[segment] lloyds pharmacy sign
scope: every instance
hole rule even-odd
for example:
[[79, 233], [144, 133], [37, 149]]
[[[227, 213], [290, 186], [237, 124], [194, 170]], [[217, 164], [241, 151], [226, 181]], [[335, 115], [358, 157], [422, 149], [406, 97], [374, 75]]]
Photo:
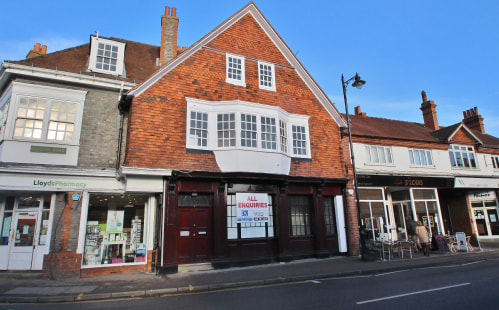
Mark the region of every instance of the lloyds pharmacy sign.
[[43, 187], [41, 188], [52, 187], [57, 187], [78, 188], [86, 188], [87, 184], [88, 183], [78, 182], [70, 182], [58, 180], [51, 180], [45, 181], [38, 179], [34, 179], [33, 181], [33, 185], [37, 187]]

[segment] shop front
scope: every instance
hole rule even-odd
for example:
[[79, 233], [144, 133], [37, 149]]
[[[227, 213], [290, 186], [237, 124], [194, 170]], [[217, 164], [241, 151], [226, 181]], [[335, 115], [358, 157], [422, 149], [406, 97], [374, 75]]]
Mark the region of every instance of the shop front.
[[55, 200], [55, 194], [34, 192], [10, 193], [4, 192], [0, 197], [1, 225], [0, 252], [0, 270], [42, 270], [44, 255], [48, 254], [49, 250], [49, 242], [51, 234], [50, 227], [52, 227], [53, 209], [53, 203]]
[[489, 191], [472, 191], [468, 192], [468, 197], [472, 212], [475, 229], [479, 237], [499, 238], [499, 228], [498, 205], [495, 191], [491, 190]]
[[272, 179], [255, 176], [245, 179], [227, 175], [217, 177], [193, 180], [192, 174], [190, 178], [175, 177], [169, 179], [165, 198], [165, 211], [163, 224], [164, 240], [162, 251], [162, 272], [168, 273], [175, 272], [184, 265], [197, 264], [207, 264], [215, 268], [222, 268], [280, 261], [287, 261], [304, 257], [323, 257], [348, 252], [341, 183], [324, 183], [315, 179], [308, 182], [295, 182], [291, 179], [278, 178]]
[[372, 240], [386, 241], [410, 240], [407, 230], [407, 224], [409, 220], [420, 221], [430, 231], [430, 237], [437, 234], [445, 234], [445, 231], [437, 188], [444, 188], [452, 186], [453, 179], [404, 176], [363, 175], [358, 177], [361, 225], [366, 228], [368, 238]]
[[104, 267], [111, 267], [135, 265], [137, 270], [145, 270], [150, 268], [152, 257], [155, 213], [158, 206], [158, 196], [162, 190], [162, 178], [160, 178], [158, 191], [149, 181], [150, 190], [146, 190], [142, 187], [138, 188], [132, 180], [130, 186], [116, 177], [116, 171], [106, 171], [90, 172], [85, 175], [64, 175], [59, 172], [50, 174], [41, 172], [37, 174], [7, 172], [0, 175], [0, 270], [40, 270], [53, 277], [72, 275], [91, 275], [129, 271], [134, 268], [110, 268], [107, 272]]

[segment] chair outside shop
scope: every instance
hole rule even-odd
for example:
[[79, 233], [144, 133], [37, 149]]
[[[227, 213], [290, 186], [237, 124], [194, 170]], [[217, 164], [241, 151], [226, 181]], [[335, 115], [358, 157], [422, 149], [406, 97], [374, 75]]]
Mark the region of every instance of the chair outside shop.
[[398, 241], [397, 244], [398, 252], [399, 256], [403, 259], [405, 254], [406, 256], [408, 255], [411, 259], [413, 258], [413, 254], [414, 242], [412, 241]]

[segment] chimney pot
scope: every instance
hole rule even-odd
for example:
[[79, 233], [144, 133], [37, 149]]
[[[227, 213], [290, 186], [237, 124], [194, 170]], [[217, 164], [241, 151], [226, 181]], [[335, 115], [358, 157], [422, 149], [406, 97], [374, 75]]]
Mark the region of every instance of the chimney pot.
[[361, 108], [360, 106], [356, 106], [354, 109], [354, 111], [355, 115], [362, 116], [366, 116], [366, 113], [361, 112]]
[[45, 45], [44, 44], [41, 48], [41, 54], [45, 55], [47, 52], [47, 46]]
[[463, 111], [463, 123], [471, 129], [477, 130], [483, 134], [485, 134], [485, 131], [483, 121], [483, 117], [478, 114], [477, 106], [473, 108], [465, 111]]
[[167, 6], [165, 9], [165, 15], [162, 16], [161, 21], [161, 33], [160, 56], [160, 60], [161, 66], [168, 62], [174, 58], [178, 55], [177, 37], [178, 31], [178, 24], [179, 20], [176, 16], [176, 8], [172, 8], [172, 15], [170, 15], [170, 7]]
[[41, 49], [41, 44], [40, 43], [36, 43], [34, 46], [33, 50], [34, 48], [34, 52], [35, 51], [39, 52]]
[[440, 129], [438, 123], [438, 121], [436, 113], [436, 106], [432, 100], [427, 100], [426, 92], [424, 90], [421, 92], [422, 96], [423, 102], [421, 105], [420, 109], [423, 113], [424, 125], [429, 128], [433, 130], [438, 130]]

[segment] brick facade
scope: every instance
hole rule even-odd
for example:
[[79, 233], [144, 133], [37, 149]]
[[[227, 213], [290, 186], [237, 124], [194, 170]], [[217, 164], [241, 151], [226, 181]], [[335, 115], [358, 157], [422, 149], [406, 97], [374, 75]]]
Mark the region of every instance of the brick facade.
[[[310, 116], [309, 124], [312, 161], [292, 160], [290, 176], [309, 176], [335, 178], [345, 178], [345, 174], [340, 145], [340, 129], [309, 88], [290, 65], [254, 19], [248, 14], [223, 34], [167, 74], [152, 87], [133, 100], [130, 115], [130, 122], [125, 165], [140, 167], [220, 172], [213, 154], [193, 154], [186, 151], [186, 97], [215, 101], [241, 100], [279, 107], [290, 113]], [[246, 87], [236, 86], [225, 82], [226, 52], [246, 56]], [[259, 89], [257, 59], [275, 63], [276, 92]]]

